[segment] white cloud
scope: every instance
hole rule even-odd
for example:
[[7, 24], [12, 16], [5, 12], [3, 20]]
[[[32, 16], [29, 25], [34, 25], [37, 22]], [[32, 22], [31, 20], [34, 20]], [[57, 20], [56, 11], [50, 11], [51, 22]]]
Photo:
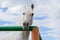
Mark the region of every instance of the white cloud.
[[[5, 0], [7, 1], [2, 1], [1, 6], [2, 8], [7, 7], [8, 7], [8, 8], [7, 12], [10, 13], [20, 13], [21, 11], [24, 7], [24, 6], [21, 1], [20, 3], [19, 0], [13, 0], [15, 1], [9, 0]], [[17, 1], [17, 2], [16, 3], [16, 1]]]
[[21, 5], [15, 5], [17, 6], [9, 7], [7, 12], [11, 13], [15, 13], [18, 14], [19, 12], [19, 10], [20, 12], [23, 6]]
[[5, 21], [14, 22], [16, 21], [17, 16], [13, 16], [3, 12], [0, 12], [0, 19]]
[[[21, 12], [23, 9], [23, 5], [18, 2], [15, 2], [11, 0], [4, 0], [6, 1], [0, 0], [1, 4], [1, 8], [3, 8], [8, 7], [7, 12], [4, 12], [0, 11], [0, 19], [6, 21], [14, 22], [18, 19], [15, 18], [18, 18], [20, 16]], [[18, 13], [20, 15], [16, 16]], [[14, 16], [15, 13], [16, 15]], [[20, 0], [18, 0], [18, 1], [19, 1]]]

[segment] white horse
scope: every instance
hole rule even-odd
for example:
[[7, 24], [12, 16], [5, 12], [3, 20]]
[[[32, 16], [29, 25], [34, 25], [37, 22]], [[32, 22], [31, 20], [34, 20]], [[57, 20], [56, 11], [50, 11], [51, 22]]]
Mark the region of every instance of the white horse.
[[[28, 30], [28, 27], [31, 25], [32, 25], [32, 22], [33, 22], [33, 8], [34, 8], [33, 4], [31, 5], [31, 7], [28, 8], [24, 12], [22, 17], [21, 16], [19, 22], [17, 23], [18, 26], [23, 26], [24, 30]], [[29, 31], [23, 31], [23, 32], [21, 32], [21, 35], [19, 35], [20, 36], [20, 39], [19, 40], [28, 40], [29, 37], [29, 34], [30, 32]], [[20, 34], [20, 33], [19, 34]]]
[[[24, 30], [28, 30], [29, 26], [32, 25], [33, 21], [33, 14], [34, 16], [33, 11], [33, 9], [34, 7], [32, 3], [31, 7], [27, 8], [24, 12], [22, 17], [20, 17], [20, 19], [18, 23], [16, 24], [19, 26], [23, 26]], [[19, 35], [20, 33], [18, 35], [20, 36], [19, 38], [18, 36], [19, 40], [28, 40], [30, 31], [23, 31], [22, 33], [21, 31], [21, 35]], [[40, 33], [39, 36], [39, 40], [42, 40], [41, 37]]]

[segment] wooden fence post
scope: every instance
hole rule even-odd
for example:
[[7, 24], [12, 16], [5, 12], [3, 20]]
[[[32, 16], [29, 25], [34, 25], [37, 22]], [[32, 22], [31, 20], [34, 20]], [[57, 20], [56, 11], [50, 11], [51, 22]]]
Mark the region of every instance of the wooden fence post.
[[32, 40], [39, 40], [39, 29], [37, 28], [33, 28], [32, 31]]

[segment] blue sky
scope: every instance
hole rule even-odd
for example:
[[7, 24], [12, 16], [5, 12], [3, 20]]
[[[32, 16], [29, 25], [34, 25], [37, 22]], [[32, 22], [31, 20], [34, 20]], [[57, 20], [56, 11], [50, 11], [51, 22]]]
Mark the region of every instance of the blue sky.
[[39, 27], [39, 29], [41, 36], [43, 40], [60, 40], [60, 30], [59, 32], [60, 28], [60, 0], [32, 0], [34, 1], [30, 0], [25, 0], [27, 1], [23, 0], [22, 1], [20, 0], [5, 0], [7, 1], [3, 0], [0, 0], [0, 25], [4, 26], [8, 25], [8, 26], [12, 25], [16, 25], [16, 23], [19, 18], [19, 16], [21, 16], [24, 10], [25, 9], [30, 6], [33, 1], [35, 7], [34, 10], [34, 20], [32, 25], [35, 25]]

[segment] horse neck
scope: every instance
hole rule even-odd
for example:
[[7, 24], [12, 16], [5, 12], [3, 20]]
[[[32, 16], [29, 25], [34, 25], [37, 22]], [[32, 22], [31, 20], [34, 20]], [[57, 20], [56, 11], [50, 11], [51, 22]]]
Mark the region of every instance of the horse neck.
[[23, 31], [23, 40], [28, 40], [30, 31]]

